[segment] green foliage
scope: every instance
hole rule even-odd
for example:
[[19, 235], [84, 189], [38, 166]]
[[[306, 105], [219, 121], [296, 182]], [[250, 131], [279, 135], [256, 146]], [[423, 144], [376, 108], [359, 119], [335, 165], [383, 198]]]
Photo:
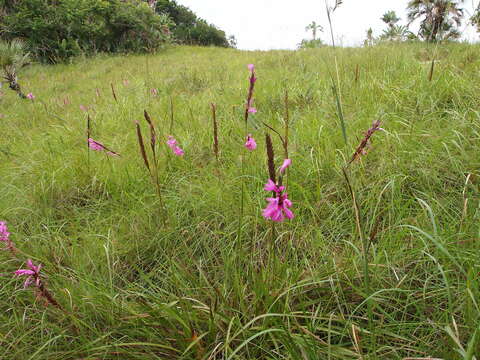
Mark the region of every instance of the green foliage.
[[389, 11], [385, 13], [381, 19], [384, 22], [390, 27], [392, 27], [396, 25], [397, 22], [401, 20], [396, 14], [395, 11]]
[[[332, 81], [328, 78], [332, 48], [305, 51], [239, 52], [230, 49], [177, 47], [157, 55], [100, 57], [56, 66], [35, 65], [24, 69], [29, 88], [41, 101], [23, 102], [10, 91], [2, 97], [0, 108], [3, 137], [0, 146], [0, 220], [8, 223], [12, 240], [23, 253], [18, 261], [0, 250], [0, 360], [160, 359], [309, 360], [436, 358], [458, 360], [480, 355], [478, 327], [480, 321], [479, 190], [480, 99], [478, 95], [480, 56], [479, 45], [450, 44], [440, 47], [434, 78], [428, 82], [432, 45], [420, 43], [365, 48], [337, 48], [345, 120], [351, 140], [345, 147], [331, 94]], [[290, 111], [288, 192], [296, 218], [274, 228], [260, 216], [267, 194], [262, 188], [267, 178], [263, 121], [283, 134], [285, 86], [288, 90]], [[171, 217], [168, 228], [162, 227], [159, 204], [139, 153], [133, 120], [143, 121], [143, 109], [147, 109], [158, 129], [160, 175], [165, 204]], [[350, 166], [363, 228], [370, 241], [369, 256], [371, 283], [367, 289], [362, 282], [362, 259], [352, 203], [341, 170], [374, 119], [382, 119], [384, 132], [375, 134], [367, 155]], [[255, 94], [256, 113], [249, 129], [258, 142], [258, 149], [245, 155], [245, 209], [242, 236], [237, 237], [241, 174], [240, 155], [244, 144], [242, 115], [248, 87], [248, 63], [254, 63], [259, 74]], [[27, 256], [43, 264], [44, 280], [67, 313], [45, 305], [30, 289], [22, 291], [22, 280], [10, 276]], [[91, 151], [89, 163], [85, 141], [86, 116], [78, 105], [89, 105], [93, 137], [122, 154], [116, 159]], [[209, 104], [213, 101], [217, 106], [220, 155], [218, 162], [213, 154]], [[174, 158], [165, 143], [168, 134], [173, 134], [185, 150], [184, 158]], [[277, 167], [283, 161], [280, 140], [273, 132]], [[373, 303], [374, 326], [366, 321], [368, 299]], [[118, 103], [111, 97], [111, 82], [117, 91]], [[160, 89], [157, 97], [149, 92], [152, 87]]]
[[230, 45], [229, 41], [226, 36], [225, 32], [219, 29], [214, 24], [208, 24], [207, 21], [197, 17], [190, 9], [182, 5], [178, 5], [174, 0], [159, 0], [156, 4], [156, 12], [162, 14], [168, 14], [174, 23], [173, 30], [174, 37], [181, 43], [193, 45], [200, 45], [207, 46], [212, 45], [222, 47], [229, 47]]
[[478, 33], [479, 31], [480, 33], [480, 3], [479, 5], [475, 12], [471, 18], [471, 22], [476, 28]]
[[0, 28], [1, 36], [7, 39], [18, 38], [24, 38], [29, 49], [36, 57], [46, 61], [55, 62], [83, 54], [88, 55], [100, 52], [151, 52], [160, 48], [169, 41], [170, 37], [169, 27], [171, 23], [167, 16], [154, 14], [144, 1], [134, 0], [123, 1], [119, 0], [31, 0], [11, 3], [4, 8], [4, 17]]
[[321, 39], [317, 39], [313, 40], [303, 39], [298, 45], [298, 47], [299, 49], [318, 48], [326, 46], [326, 45]]
[[463, 19], [464, 11], [459, 5], [465, 1], [463, 0], [411, 0], [408, 4], [408, 17], [410, 21], [421, 19], [419, 37], [427, 41], [434, 42], [444, 40], [451, 40], [458, 39], [461, 35], [458, 29]]

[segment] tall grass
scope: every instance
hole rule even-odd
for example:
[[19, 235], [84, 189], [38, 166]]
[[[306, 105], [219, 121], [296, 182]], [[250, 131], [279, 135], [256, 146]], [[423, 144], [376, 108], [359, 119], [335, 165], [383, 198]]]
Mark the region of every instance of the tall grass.
[[[480, 56], [478, 45], [453, 44], [439, 47], [433, 80], [428, 80], [429, 66], [425, 45], [413, 44], [362, 49], [336, 49], [343, 106], [351, 145], [360, 143], [364, 131], [381, 116], [386, 132], [374, 136], [369, 153], [351, 166], [349, 178], [355, 191], [364, 240], [368, 241], [369, 285], [364, 284], [364, 259], [349, 191], [342, 170], [347, 161], [343, 139], [325, 60], [331, 50], [244, 52], [227, 49], [179, 47], [148, 58], [151, 77], [145, 88], [145, 56], [103, 57], [52, 67], [34, 65], [22, 74], [23, 84], [37, 96], [35, 103], [22, 101], [11, 91], [0, 98], [3, 136], [0, 141], [0, 221], [6, 220], [16, 247], [42, 265], [48, 288], [66, 312], [47, 306], [10, 274], [21, 266], [5, 252], [0, 252], [0, 360], [108, 359], [393, 359], [419, 358], [472, 359], [480, 353], [479, 329], [479, 185], [480, 100], [478, 93]], [[288, 176], [289, 198], [293, 201], [294, 219], [276, 226], [272, 261], [265, 263], [271, 229], [260, 213], [265, 204], [263, 186], [267, 177], [263, 122], [283, 135], [288, 102], [288, 155], [293, 161]], [[158, 212], [158, 200], [140, 157], [133, 121], [142, 118], [145, 107], [153, 120], [159, 138], [171, 134], [171, 99], [175, 99], [174, 135], [181, 140], [186, 156], [179, 158], [157, 151], [158, 177], [170, 225], [164, 228]], [[239, 178], [243, 145], [246, 64], [255, 63], [259, 79], [255, 91], [256, 114], [248, 124], [259, 145], [245, 163], [245, 198], [241, 234], [238, 238]], [[85, 165], [85, 114], [78, 107], [88, 105], [95, 135], [123, 156], [113, 159], [91, 151], [89, 169]], [[218, 162], [212, 149], [211, 111], [207, 105], [215, 101], [221, 152]], [[284, 158], [283, 144], [271, 132], [276, 164]], [[109, 96], [95, 97], [95, 88], [107, 95], [112, 83], [119, 103]], [[363, 76], [356, 84], [352, 73], [358, 64]], [[373, 327], [368, 323], [370, 303]], [[287, 103], [284, 84], [289, 83]], [[159, 89], [156, 97], [149, 88]]]

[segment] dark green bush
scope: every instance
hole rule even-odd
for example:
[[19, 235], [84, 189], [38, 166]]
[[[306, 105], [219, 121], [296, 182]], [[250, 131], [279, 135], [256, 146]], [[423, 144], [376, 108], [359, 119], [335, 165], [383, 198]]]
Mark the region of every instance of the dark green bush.
[[51, 62], [61, 61], [71, 57], [83, 54], [90, 55], [99, 52], [151, 52], [159, 49], [171, 40], [170, 28], [173, 24], [167, 15], [157, 14], [142, 0], [31, 0], [25, 1], [3, 0], [0, 22], [0, 36], [5, 39], [21, 38], [25, 40], [30, 52], [39, 59]]

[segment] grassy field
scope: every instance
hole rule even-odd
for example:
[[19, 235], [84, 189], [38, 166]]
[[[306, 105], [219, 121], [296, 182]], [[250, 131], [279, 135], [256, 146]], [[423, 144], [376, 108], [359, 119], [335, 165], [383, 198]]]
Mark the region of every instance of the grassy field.
[[[19, 73], [23, 89], [36, 95], [34, 101], [20, 99], [4, 87], [0, 102], [0, 221], [5, 221], [18, 251], [15, 256], [4, 250], [0, 257], [0, 360], [194, 359], [402, 359], [434, 357], [447, 360], [480, 358], [480, 154], [480, 46], [458, 44], [435, 47], [412, 45], [336, 50], [347, 139], [344, 143], [331, 78], [337, 78], [332, 48], [304, 51], [243, 52], [230, 49], [176, 47], [154, 56], [101, 57], [58, 66], [33, 65]], [[284, 134], [286, 88], [289, 94], [289, 157], [293, 160], [286, 180], [295, 218], [274, 225], [261, 216], [268, 193], [262, 189], [268, 178], [265, 132], [271, 133], [278, 168], [284, 159], [280, 138], [263, 123]], [[141, 158], [134, 125], [139, 120], [149, 150], [148, 125], [142, 116], [145, 108], [157, 127], [159, 175], [164, 211]], [[42, 264], [43, 281], [62, 309], [50, 305], [31, 288], [23, 289], [23, 279], [11, 275], [29, 259]], [[254, 97], [258, 112], [250, 116], [247, 131], [257, 140], [258, 148], [251, 152], [245, 149], [244, 109], [248, 88], [248, 63], [255, 63], [257, 74]], [[381, 120], [384, 131], [374, 133], [369, 153], [347, 167], [351, 190], [342, 171], [374, 120]], [[118, 158], [87, 150], [86, 137], [87, 112], [91, 118], [91, 136], [122, 155]], [[210, 103], [216, 103], [219, 138], [219, 159], [215, 159]], [[165, 143], [173, 134], [186, 155], [175, 157]], [[432, 81], [428, 81], [432, 53], [437, 59]]]

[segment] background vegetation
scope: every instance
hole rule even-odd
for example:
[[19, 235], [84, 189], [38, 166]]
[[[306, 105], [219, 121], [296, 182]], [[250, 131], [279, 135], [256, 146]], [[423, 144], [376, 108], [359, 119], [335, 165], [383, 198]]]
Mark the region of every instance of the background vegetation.
[[199, 18], [187, 8], [165, 0], [157, 3], [156, 12], [145, 0], [61, 0], [57, 1], [45, 0], [18, 1], [14, 0], [0, 0], [0, 38], [4, 40], [23, 39], [32, 55], [37, 59], [48, 62], [57, 62], [81, 55], [90, 55], [103, 52], [110, 53], [153, 52], [163, 48], [173, 41], [201, 45], [230, 46], [225, 33], [214, 26]]
[[[11, 91], [0, 97], [0, 110], [3, 135], [0, 145], [0, 219], [7, 221], [13, 242], [29, 257], [42, 264], [48, 287], [67, 312], [46, 305], [9, 274], [23, 266], [6, 252], [0, 253], [0, 360], [135, 359], [393, 359], [414, 358], [472, 359], [480, 353], [479, 220], [480, 62], [478, 45], [451, 44], [438, 47], [416, 43], [336, 50], [348, 142], [345, 146], [328, 76], [333, 60], [331, 47], [300, 52], [241, 52], [231, 49], [178, 47], [157, 55], [102, 57], [54, 67], [35, 65], [23, 70], [24, 87], [36, 95], [36, 101], [22, 100]], [[289, 92], [291, 166], [287, 182], [296, 218], [273, 228], [261, 215], [267, 193], [262, 189], [268, 175], [265, 163], [264, 122], [281, 131], [285, 122], [284, 90]], [[162, 146], [160, 179], [170, 219], [167, 228], [162, 225], [158, 201], [140, 158], [133, 121], [140, 121], [145, 132], [144, 108], [152, 115]], [[362, 254], [351, 198], [341, 170], [372, 122], [381, 118], [385, 133], [376, 133], [368, 155], [351, 165], [351, 182], [356, 191], [361, 220], [370, 243], [367, 255], [372, 278], [368, 287], [363, 283]], [[259, 113], [252, 115], [248, 128], [259, 144], [256, 152], [244, 153], [243, 121], [249, 62], [257, 67], [255, 103]], [[92, 137], [122, 154], [118, 159], [86, 150], [86, 109], [92, 118]], [[212, 150], [211, 101], [217, 104], [220, 156], [217, 162]], [[173, 157], [164, 142], [171, 133], [186, 151], [183, 158]], [[241, 176], [246, 173], [244, 215], [239, 232], [239, 208]], [[277, 167], [283, 159], [281, 144], [273, 132]], [[439, 59], [431, 82], [429, 76], [433, 54]], [[243, 173], [239, 155], [245, 156]], [[112, 97], [111, 83], [118, 101]]]

